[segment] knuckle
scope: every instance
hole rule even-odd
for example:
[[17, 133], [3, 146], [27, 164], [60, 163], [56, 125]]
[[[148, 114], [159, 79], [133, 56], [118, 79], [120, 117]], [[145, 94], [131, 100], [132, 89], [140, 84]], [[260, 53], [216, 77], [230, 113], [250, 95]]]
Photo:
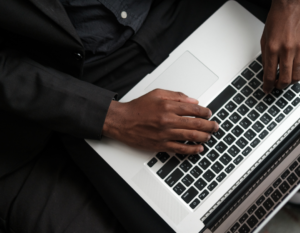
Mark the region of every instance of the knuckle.
[[268, 52], [271, 54], [275, 54], [279, 51], [279, 47], [276, 43], [272, 42], [269, 42], [266, 47]]
[[185, 146], [183, 145], [179, 145], [176, 149], [176, 151], [180, 154], [185, 154], [186, 150]]
[[294, 43], [290, 41], [286, 41], [282, 46], [282, 47], [285, 52], [289, 52], [293, 50], [295, 46], [294, 47]]
[[170, 120], [169, 121], [169, 116], [168, 118], [165, 114], [163, 115], [159, 118], [159, 122], [161, 126], [164, 126], [168, 124]]
[[195, 119], [194, 125], [195, 129], [201, 129], [203, 125], [203, 123], [201, 119], [197, 119], [196, 121]]
[[189, 139], [189, 140], [193, 141], [197, 141], [198, 140], [198, 136], [197, 132], [194, 131], [190, 132]]
[[176, 92], [176, 94], [180, 97], [186, 97], [186, 95], [184, 93], [180, 92]]

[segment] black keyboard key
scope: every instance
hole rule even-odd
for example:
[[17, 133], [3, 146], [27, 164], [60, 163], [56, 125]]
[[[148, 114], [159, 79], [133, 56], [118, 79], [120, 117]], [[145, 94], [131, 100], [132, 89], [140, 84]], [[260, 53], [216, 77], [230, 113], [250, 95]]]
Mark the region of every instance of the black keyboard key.
[[267, 125], [272, 121], [272, 117], [268, 114], [267, 113], [263, 114], [263, 116], [261, 116], [260, 120], [266, 125]]
[[255, 214], [258, 219], [262, 219], [266, 214], [266, 212], [263, 207], [259, 207], [257, 211], [255, 211]]
[[200, 154], [203, 156], [209, 151], [208, 147], [203, 144], [204, 145], [202, 145], [204, 149]]
[[280, 190], [276, 190], [272, 193], [271, 197], [275, 203], [279, 201], [281, 199], [282, 195], [279, 191]]
[[299, 93], [300, 91], [300, 84], [298, 83], [295, 84], [290, 88], [297, 93]]
[[179, 171], [181, 170], [177, 168], [165, 181], [171, 188], [176, 183], [177, 183], [180, 178], [181, 180], [181, 177], [185, 174], [181, 171]]
[[222, 153], [228, 148], [223, 142], [219, 142], [216, 146], [215, 148], [218, 152]]
[[226, 154], [224, 154], [220, 157], [220, 161], [225, 165], [227, 165], [232, 159], [229, 155], [225, 153]]
[[263, 124], [262, 124], [258, 121], [254, 123], [252, 127], [257, 133], [258, 133], [262, 131], [264, 127]]
[[255, 108], [258, 112], [263, 113], [267, 108], [267, 106], [263, 103], [261, 101], [258, 105], [257, 104]]
[[206, 159], [208, 158], [204, 158], [199, 162], [199, 166], [204, 170], [205, 170], [212, 164]]
[[285, 93], [284, 94], [283, 96], [289, 101], [292, 101], [296, 95], [290, 90], [289, 90]]
[[220, 173], [223, 169], [224, 168], [222, 164], [221, 163], [217, 161], [217, 162], [213, 164], [211, 168], [216, 174]]
[[232, 114], [229, 118], [233, 123], [237, 123], [241, 118], [241, 116], [239, 114], [235, 112], [235, 113]]
[[242, 137], [238, 139], [236, 143], [241, 149], [243, 149], [247, 146], [248, 142], [247, 140]]
[[247, 213], [245, 213], [239, 220], [239, 221], [241, 224], [245, 222], [246, 218], [247, 220], [248, 218], [249, 217]]
[[247, 106], [251, 108], [255, 106], [257, 103], [257, 102], [253, 97], [249, 97], [245, 102]]
[[199, 196], [200, 199], [203, 200], [208, 196], [209, 192], [206, 190], [204, 190]]
[[267, 188], [269, 189], [264, 193], [267, 198], [274, 190], [273, 187], [269, 187], [271, 188]]
[[249, 208], [247, 212], [248, 212], [249, 215], [252, 215], [257, 208], [257, 206], [255, 204], [253, 205]]
[[181, 160], [183, 160], [188, 156], [185, 154], [177, 154], [176, 152], [176, 156]]
[[251, 142], [250, 146], [251, 144], [251, 147], [255, 148], [260, 142], [261, 141], [257, 138], [252, 142]]
[[240, 89], [246, 84], [246, 80], [244, 79], [240, 76], [238, 76], [232, 83], [233, 86], [239, 90]]
[[225, 134], [225, 132], [221, 129], [219, 129], [215, 134], [214, 132], [214, 136], [218, 139], [220, 140]]
[[192, 168], [192, 164], [190, 163], [186, 160], [184, 162], [180, 164], [180, 168], [185, 172], [187, 172]]
[[213, 189], [218, 185], [216, 181], [213, 181], [210, 185], [209, 184], [207, 188], [209, 191], [213, 191]]
[[281, 176], [282, 180], [283, 179], [287, 178], [290, 173], [289, 169], [288, 171], [287, 169]]
[[229, 102], [225, 105], [225, 108], [230, 112], [234, 111], [235, 108], [236, 110], [237, 105], [231, 101]]
[[165, 163], [170, 157], [170, 155], [165, 152], [160, 152], [155, 156], [163, 163]]
[[294, 101], [292, 103], [293, 106], [297, 106], [299, 104], [300, 100], [299, 96], [298, 98], [297, 96]]
[[292, 171], [298, 166], [298, 162], [296, 161], [288, 168]]
[[248, 113], [246, 112], [249, 112], [249, 109], [246, 105], [242, 104], [237, 110], [242, 116], [244, 116]]
[[206, 157], [209, 158], [213, 163], [219, 156], [219, 155], [215, 150], [211, 150], [207, 155]]
[[253, 130], [249, 129], [249, 131], [248, 129], [244, 135], [244, 137], [245, 137], [250, 141], [251, 141], [255, 138], [256, 134]]
[[250, 80], [254, 75], [254, 73], [247, 68], [242, 72], [242, 76], [248, 80]]
[[266, 130], [264, 130], [259, 136], [260, 139], [264, 139], [268, 134], [268, 131]]
[[278, 98], [283, 92], [282, 90], [277, 89], [273, 89], [271, 93], [276, 97]]
[[256, 203], [258, 206], [262, 204], [265, 200], [265, 198], [266, 197], [262, 196], [256, 201]]
[[296, 182], [298, 178], [297, 177], [293, 172], [287, 179], [287, 181], [288, 181], [290, 185], [294, 185]]
[[247, 221], [247, 224], [252, 228], [254, 228], [258, 222], [258, 219], [253, 215], [251, 216], [250, 217]]
[[279, 178], [273, 183], [273, 187], [276, 188], [282, 183], [282, 182], [281, 178]]
[[245, 224], [244, 225], [240, 227], [239, 232], [240, 233], [250, 233], [250, 231], [249, 227]]
[[253, 70], [256, 74], [261, 68], [262, 70], [262, 67], [258, 62], [254, 61], [249, 65], [249, 66], [251, 70]]
[[230, 114], [224, 109], [223, 109], [217, 113], [217, 116], [223, 120]]
[[260, 115], [257, 111], [253, 110], [247, 115], [247, 116], [253, 121], [257, 120]]
[[190, 206], [193, 210], [194, 209], [200, 204], [200, 200], [196, 198], [196, 199], [193, 200], [193, 202], [191, 202]]
[[237, 231], [240, 226], [240, 225], [237, 221], [230, 229], [231, 232], [234, 233]]
[[287, 115], [293, 110], [293, 107], [289, 105], [282, 111]]
[[232, 170], [236, 167], [232, 164], [231, 164], [225, 168], [225, 171], [228, 175], [231, 171], [232, 173]]
[[279, 187], [280, 191], [284, 194], [288, 191], [290, 187], [286, 181], [284, 181]]
[[180, 183], [178, 183], [173, 189], [175, 192], [176, 193], [179, 195], [180, 195], [187, 189]]
[[244, 155], [242, 156], [247, 156], [252, 150], [250, 147], [246, 147], [245, 151], [244, 149], [242, 153]]
[[223, 130], [224, 129], [225, 131], [229, 131], [233, 126], [233, 125], [230, 121], [226, 120], [221, 126]]
[[219, 125], [221, 122], [221, 120], [215, 116], [209, 121], [214, 121], [218, 123]]
[[195, 154], [191, 155], [188, 157], [189, 161], [190, 161], [194, 164], [195, 164], [200, 160], [200, 156], [198, 154]]
[[245, 97], [244, 97], [240, 94], [238, 93], [233, 99], [237, 104], [241, 104], [245, 99]]
[[265, 93], [259, 89], [258, 90], [254, 92], [253, 96], [258, 100], [261, 100], [265, 95]]
[[282, 121], [284, 117], [284, 116], [281, 112], [280, 114], [277, 118], [276, 116], [276, 120], [275, 118], [276, 122], [278, 122], [278, 123]]
[[149, 167], [153, 167], [156, 163], [158, 160], [156, 158], [152, 158], [147, 164]]
[[276, 106], [272, 106], [268, 111], [268, 113], [272, 115], [274, 118], [280, 111]]
[[206, 144], [207, 145], [210, 147], [213, 147], [217, 142], [217, 140], [213, 137], [211, 137]]
[[178, 159], [174, 156], [164, 165], [164, 166], [157, 171], [158, 176], [162, 178], [163, 179], [180, 163]]
[[249, 86], [245, 86], [241, 91], [242, 94], [247, 97], [250, 96], [253, 91]]
[[300, 166], [299, 166], [295, 169], [295, 173], [299, 176], [297, 177], [300, 177]]
[[288, 103], [287, 102], [287, 101], [282, 98], [281, 98], [277, 100], [275, 104], [279, 107], [279, 108], [284, 109]]
[[201, 191], [207, 186], [207, 183], [201, 178], [197, 180], [194, 185], [195, 185], [196, 188]]
[[193, 177], [197, 178], [204, 172], [197, 166], [195, 166], [190, 172], [190, 173]]
[[254, 77], [249, 83], [249, 86], [253, 88], [254, 90], [260, 86], [261, 84], [261, 83], [258, 79]]
[[240, 125], [245, 129], [247, 129], [249, 127], [251, 127], [249, 126], [253, 123], [246, 117], [240, 121], [239, 125]]
[[262, 64], [262, 55], [260, 55], [255, 59], [258, 61]]
[[194, 180], [188, 173], [181, 181], [185, 186], [189, 187], [194, 181]]
[[228, 143], [226, 144], [230, 145], [235, 141], [235, 137], [229, 133], [230, 134], [227, 134], [223, 140], [226, 142], [224, 143]]
[[218, 175], [216, 179], [219, 183], [223, 181], [226, 176], [227, 175], [223, 172], [219, 175]]
[[263, 205], [268, 212], [274, 205], [274, 202], [269, 198], [263, 203]]
[[271, 122], [267, 128], [270, 132], [271, 131], [278, 125], [274, 122], [272, 122], [272, 124]]
[[266, 96], [263, 100], [267, 105], [270, 105], [274, 103], [275, 99], [272, 95], [270, 95], [270, 94]]
[[196, 196], [198, 193], [198, 192], [194, 187], [190, 187], [182, 196], [182, 198], [187, 204], [191, 202]]
[[230, 132], [237, 137], [238, 137], [245, 131], [239, 126], [238, 126], [234, 127], [234, 129]]
[[215, 176], [215, 174], [210, 170], [206, 171], [203, 175], [203, 178], [208, 182], [212, 181], [212, 180]]
[[234, 157], [237, 156], [240, 151], [240, 149], [238, 149], [234, 144], [230, 149], [229, 147], [228, 153], [232, 156]]
[[211, 103], [206, 107], [208, 108], [214, 113], [216, 112], [237, 92], [232, 86], [227, 86], [227, 88], [225, 88]]
[[244, 158], [240, 155], [235, 159], [233, 160], [235, 161], [233, 161], [235, 165], [238, 165], [243, 159]]

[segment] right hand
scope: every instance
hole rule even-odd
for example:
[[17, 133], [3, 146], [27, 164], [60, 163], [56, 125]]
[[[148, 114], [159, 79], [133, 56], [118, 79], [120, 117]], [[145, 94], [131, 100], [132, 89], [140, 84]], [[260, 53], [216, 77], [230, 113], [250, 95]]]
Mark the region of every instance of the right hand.
[[180, 153], [181, 154], [195, 154], [203, 151], [203, 146], [199, 144], [197, 145], [186, 145], [176, 141], [193, 141], [201, 143], [206, 142], [210, 139], [212, 133], [216, 132], [219, 128], [218, 123], [206, 120], [212, 116], [210, 109], [199, 106], [197, 100], [188, 97], [182, 93], [156, 89], [143, 96], [131, 101], [127, 103], [121, 103], [116, 101], [112, 101], [106, 117], [103, 129], [103, 135], [107, 137], [115, 139], [137, 148], [155, 151]]

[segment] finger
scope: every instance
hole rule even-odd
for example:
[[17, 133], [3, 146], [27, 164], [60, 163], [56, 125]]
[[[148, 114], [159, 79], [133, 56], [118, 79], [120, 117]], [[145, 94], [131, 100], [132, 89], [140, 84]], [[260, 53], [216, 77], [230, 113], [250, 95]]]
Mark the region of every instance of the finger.
[[196, 130], [209, 133], [217, 132], [219, 128], [219, 127], [218, 123], [214, 121], [210, 121], [203, 119], [199, 118], [181, 117], [175, 117], [173, 121], [171, 127], [177, 129], [183, 129]]
[[292, 84], [294, 84], [300, 81], [300, 50], [298, 50], [295, 55], [295, 57], [293, 63], [292, 80]]
[[280, 55], [279, 76], [276, 86], [277, 89], [282, 89], [286, 88], [290, 83], [291, 85], [292, 77], [293, 63], [294, 57], [294, 53], [287, 51], [286, 51]]
[[172, 129], [167, 132], [166, 133], [168, 139], [174, 141], [192, 141], [202, 143], [209, 141], [209, 140], [211, 137], [211, 133], [203, 132], [195, 130], [176, 129]]
[[199, 117], [203, 118], [208, 119], [211, 117], [212, 113], [208, 108], [203, 107], [196, 104], [186, 103], [181, 103], [172, 101], [172, 109], [171, 111], [180, 116], [192, 116]]
[[265, 46], [264, 51], [265, 52], [264, 61], [265, 66], [264, 69], [264, 73], [263, 82], [264, 80], [263, 88], [265, 93], [270, 93], [274, 87], [275, 85], [276, 76], [278, 63], [278, 53], [276, 48], [269, 46]]
[[159, 97], [162, 99], [175, 101], [180, 102], [196, 104], [198, 104], [198, 100], [197, 100], [193, 98], [188, 97], [188, 96], [181, 92], [176, 92], [165, 90], [159, 89], [155, 89], [153, 92]]
[[169, 141], [162, 145], [166, 148], [167, 152], [172, 152], [180, 154], [196, 154], [201, 153], [204, 149], [202, 145], [192, 145], [184, 144], [176, 142]]

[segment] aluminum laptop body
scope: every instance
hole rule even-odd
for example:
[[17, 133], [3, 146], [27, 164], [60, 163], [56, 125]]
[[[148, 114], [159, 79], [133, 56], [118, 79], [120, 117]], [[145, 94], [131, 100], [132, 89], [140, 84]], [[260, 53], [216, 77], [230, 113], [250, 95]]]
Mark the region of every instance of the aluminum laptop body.
[[[286, 139], [299, 123], [300, 109], [295, 105], [279, 124], [275, 124], [271, 131], [266, 128], [267, 133], [254, 148], [249, 144], [248, 156], [241, 155], [242, 159], [237, 160], [238, 156], [232, 160], [233, 168], [226, 168], [218, 158], [217, 162], [225, 168], [219, 174], [227, 174], [222, 179], [207, 184], [210, 189], [206, 196], [200, 196], [203, 192], [198, 188], [191, 189], [198, 194], [192, 201], [187, 201], [189, 188], [182, 184], [185, 190], [180, 196], [174, 189], [182, 179], [175, 185], [166, 182], [172, 178], [169, 173], [165, 178], [158, 177], [163, 167], [172, 160], [180, 161], [177, 167], [178, 173], [184, 173], [182, 165], [186, 160], [193, 168], [200, 166], [198, 161], [194, 165], [190, 160], [194, 158], [186, 158], [178, 159], [176, 154], [169, 153], [168, 157], [156, 158], [157, 153], [147, 152], [140, 150], [134, 149], [121, 143], [104, 137], [101, 141], [87, 140], [88, 144], [147, 202], [174, 231], [180, 233], [198, 233], [206, 228], [206, 221], [212, 218], [212, 214], [227, 203], [227, 197], [239, 190], [242, 182], [253, 176], [253, 173], [277, 147], [281, 143]], [[154, 89], [159, 88], [183, 92], [191, 97], [198, 98], [200, 106], [207, 106], [222, 93], [229, 90], [237, 92], [232, 83], [248, 68], [254, 76], [259, 75], [248, 66], [253, 62], [260, 63], [256, 59], [260, 53], [260, 39], [264, 26], [261, 22], [235, 1], [228, 1], [213, 15], [172, 52], [168, 58], [150, 74], [149, 74], [119, 101], [126, 102], [139, 97]], [[198, 198], [197, 207], [192, 205]], [[195, 182], [192, 186], [201, 178], [193, 178]], [[199, 155], [202, 161], [205, 156]], [[281, 108], [279, 114], [284, 114]], [[149, 166], [151, 160], [155, 162]], [[217, 183], [217, 188], [212, 186]], [[245, 79], [248, 85], [250, 81]], [[210, 173], [213, 175], [219, 171]], [[239, 164], [234, 165], [233, 161]], [[233, 97], [228, 101], [233, 101]]]

